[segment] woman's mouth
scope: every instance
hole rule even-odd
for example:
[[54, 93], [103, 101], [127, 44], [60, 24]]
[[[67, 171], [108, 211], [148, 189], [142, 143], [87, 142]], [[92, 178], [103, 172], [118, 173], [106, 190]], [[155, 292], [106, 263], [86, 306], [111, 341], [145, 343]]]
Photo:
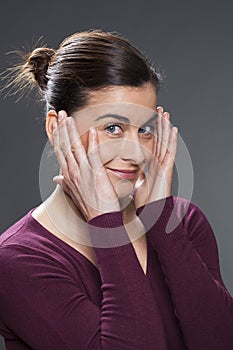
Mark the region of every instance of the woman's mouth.
[[137, 173], [137, 170], [118, 169], [114, 169], [106, 168], [107, 169], [111, 172], [118, 176], [122, 178], [129, 179], [131, 179], [135, 177]]

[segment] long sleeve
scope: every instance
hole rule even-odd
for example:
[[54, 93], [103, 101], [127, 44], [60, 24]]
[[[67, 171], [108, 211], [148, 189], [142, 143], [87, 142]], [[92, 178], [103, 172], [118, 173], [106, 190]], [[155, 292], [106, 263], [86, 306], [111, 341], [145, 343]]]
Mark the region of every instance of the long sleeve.
[[151, 241], [154, 251], [157, 253], [166, 282], [171, 294], [172, 301], [174, 305], [176, 315], [179, 321], [186, 345], [189, 350], [229, 350], [233, 348], [233, 300], [226, 288], [222, 280], [220, 273], [218, 251], [215, 237], [212, 229], [207, 219], [201, 210], [191, 201], [187, 210], [185, 199], [171, 196], [160, 200], [149, 203], [137, 209], [137, 214], [148, 231], [148, 236]]
[[[94, 250], [97, 258], [102, 285], [102, 304], [100, 308], [89, 299], [79, 275], [73, 273], [72, 266], [70, 268], [65, 262], [65, 258], [58, 260], [55, 253], [49, 254], [42, 249], [38, 250], [33, 246], [24, 246], [11, 243], [7, 240], [1, 244], [0, 259], [0, 308], [1, 322], [22, 341], [22, 347], [13, 347], [13, 342], [8, 342], [8, 349], [29, 348], [36, 350], [55, 350], [59, 349], [68, 350], [119, 350], [166, 349], [166, 339], [155, 301], [148, 281], [142, 270], [131, 242], [120, 246], [100, 248], [94, 245]], [[112, 233], [113, 232], [126, 242], [128, 236], [123, 224], [121, 212], [103, 214], [93, 219], [89, 223], [90, 236], [93, 243], [97, 243], [100, 232], [104, 228], [105, 243], [112, 245], [111, 239], [116, 239]], [[116, 227], [116, 232], [112, 229]], [[51, 243], [46, 243], [48, 247]]]

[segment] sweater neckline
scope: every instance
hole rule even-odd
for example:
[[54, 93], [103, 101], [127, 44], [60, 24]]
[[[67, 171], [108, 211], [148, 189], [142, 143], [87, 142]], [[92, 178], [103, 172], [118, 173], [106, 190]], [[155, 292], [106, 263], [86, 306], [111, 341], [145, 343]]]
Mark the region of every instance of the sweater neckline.
[[28, 212], [27, 225], [28, 223], [36, 228], [39, 228], [40, 232], [44, 232], [42, 233], [51, 241], [59, 245], [59, 246], [63, 246], [65, 250], [70, 250], [72, 254], [76, 255], [81, 256], [81, 260], [82, 259], [90, 265], [88, 266], [90, 266], [99, 273], [99, 271], [97, 267], [83, 254], [78, 250], [73, 247], [63, 240], [55, 235], [50, 231], [46, 228], [38, 221], [32, 216], [32, 212], [38, 207], [34, 207]]
[[[33, 207], [28, 213], [27, 224], [29, 221], [31, 226], [32, 225], [35, 227], [39, 228], [40, 232], [41, 230], [45, 236], [51, 241], [58, 244], [60, 247], [61, 245], [67, 250], [71, 250], [72, 254], [80, 256], [83, 261], [88, 263], [89, 267], [90, 265], [99, 275], [99, 269], [83, 254], [79, 251], [74, 248], [66, 242], [52, 233], [52, 232], [47, 229], [38, 221], [32, 216], [32, 212], [38, 207]], [[133, 246], [132, 245], [133, 252], [138, 263], [145, 277], [145, 278], [149, 278], [150, 272], [151, 249], [152, 248], [149, 239], [148, 235], [146, 235], [147, 249], [147, 260], [146, 275], [143, 271], [135, 251]]]

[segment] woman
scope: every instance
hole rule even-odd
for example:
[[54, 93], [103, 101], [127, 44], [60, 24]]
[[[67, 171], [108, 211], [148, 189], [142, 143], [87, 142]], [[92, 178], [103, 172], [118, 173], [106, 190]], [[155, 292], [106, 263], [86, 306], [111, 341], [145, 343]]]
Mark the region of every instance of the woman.
[[[202, 211], [193, 203], [183, 198], [172, 196], [171, 191], [174, 164], [177, 148], [177, 128], [171, 126], [169, 113], [157, 106], [157, 95], [160, 83], [160, 75], [142, 54], [125, 39], [116, 34], [95, 30], [78, 33], [64, 40], [57, 51], [46, 48], [38, 48], [28, 55], [25, 63], [17, 69], [18, 74], [11, 84], [37, 84], [47, 106], [46, 131], [60, 165], [60, 175], [54, 178], [56, 189], [48, 199], [30, 211], [1, 235], [0, 240], [1, 253], [0, 258], [0, 333], [5, 338], [6, 349], [86, 349], [95, 350], [131, 349], [172, 350], [231, 349], [233, 345], [233, 306], [232, 299], [221, 278], [216, 240], [211, 227]], [[170, 233], [166, 228], [172, 216]]]

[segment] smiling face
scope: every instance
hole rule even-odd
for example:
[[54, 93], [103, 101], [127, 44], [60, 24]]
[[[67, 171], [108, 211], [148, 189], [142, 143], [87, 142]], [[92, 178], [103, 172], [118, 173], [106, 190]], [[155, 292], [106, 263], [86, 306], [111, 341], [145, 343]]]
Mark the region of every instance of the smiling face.
[[73, 114], [73, 116], [76, 120], [77, 126], [84, 148], [88, 153], [88, 131], [91, 127], [95, 127], [97, 131], [101, 160], [114, 187], [119, 198], [123, 198], [129, 196], [133, 189], [136, 181], [139, 176], [145, 169], [151, 159], [154, 145], [154, 129], [156, 114], [157, 96], [154, 88], [150, 83], [139, 88], [120, 86], [109, 87], [92, 93], [88, 103], [85, 108]]

